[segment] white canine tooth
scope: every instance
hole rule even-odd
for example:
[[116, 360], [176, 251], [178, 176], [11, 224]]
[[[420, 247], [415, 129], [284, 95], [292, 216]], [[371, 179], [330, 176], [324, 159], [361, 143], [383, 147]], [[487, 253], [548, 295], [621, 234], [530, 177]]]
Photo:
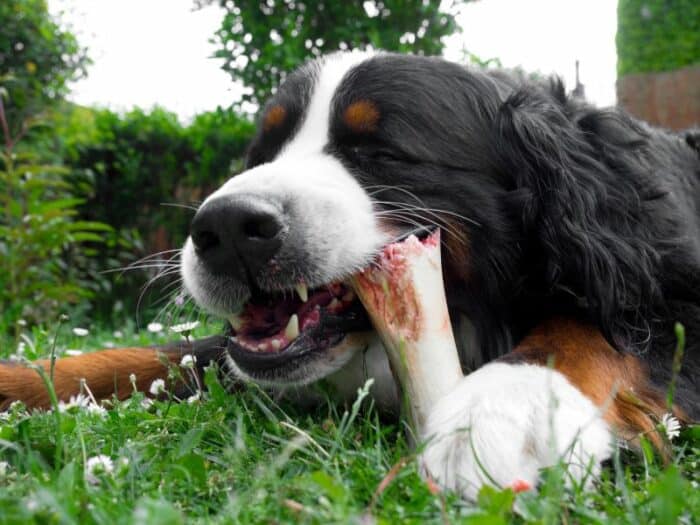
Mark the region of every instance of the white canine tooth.
[[238, 331], [243, 325], [243, 321], [241, 317], [239, 315], [235, 314], [231, 314], [228, 319], [230, 324], [234, 330]]
[[297, 314], [293, 314], [290, 318], [288, 323], [283, 333], [290, 342], [297, 338], [300, 334], [299, 329], [299, 320]]
[[308, 289], [307, 285], [303, 283], [300, 283], [295, 286], [295, 289], [302, 302], [304, 302], [304, 303], [308, 301]]
[[341, 306], [341, 302], [336, 298], [335, 298], [329, 303], [328, 308], [328, 309], [332, 311], [337, 309]]
[[257, 348], [258, 351], [263, 351], [267, 349], [268, 348], [266, 344], [262, 344], [262, 343], [258, 345]]
[[277, 351], [278, 350], [281, 348], [281, 341], [278, 339], [274, 339], [271, 341], [271, 345], [273, 349]]

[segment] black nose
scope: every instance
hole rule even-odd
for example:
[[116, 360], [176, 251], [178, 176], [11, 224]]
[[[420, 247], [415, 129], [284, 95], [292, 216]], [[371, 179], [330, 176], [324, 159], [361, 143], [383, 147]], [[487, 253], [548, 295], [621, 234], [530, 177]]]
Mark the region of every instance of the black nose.
[[215, 274], [235, 277], [244, 281], [256, 276], [262, 268], [279, 250], [282, 244], [281, 235], [284, 229], [284, 223], [282, 215], [273, 203], [244, 196], [222, 196], [209, 201], [198, 210], [191, 224], [190, 234], [197, 254], [210, 272]]

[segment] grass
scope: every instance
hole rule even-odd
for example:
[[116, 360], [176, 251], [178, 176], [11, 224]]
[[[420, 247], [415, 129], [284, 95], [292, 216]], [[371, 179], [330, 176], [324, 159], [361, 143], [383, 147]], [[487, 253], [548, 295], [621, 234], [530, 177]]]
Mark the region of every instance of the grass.
[[[349, 407], [327, 402], [309, 412], [271, 399], [265, 392], [253, 386], [231, 395], [221, 386], [213, 370], [206, 375], [208, 390], [199, 400], [178, 403], [168, 400], [148, 403], [140, 393], [125, 402], [114, 402], [110, 411], [90, 411], [76, 407], [57, 412], [27, 412], [19, 405], [0, 417], [0, 523], [148, 523], [159, 524], [196, 523], [472, 523], [480, 525], [510, 523], [654, 523], [659, 525], [700, 522], [700, 427], [686, 429], [674, 444], [672, 461], [666, 465], [650, 452], [638, 456], [628, 453], [616, 456], [595, 489], [567, 488], [563, 471], [555, 467], [543, 473], [543, 482], [538, 491], [515, 494], [509, 490], [483, 489], [476, 505], [465, 503], [453, 494], [438, 492], [419, 477], [416, 462], [399, 422], [383, 421], [363, 391]], [[123, 328], [121, 334], [91, 326], [88, 336], [76, 336], [68, 325], [60, 328], [56, 345], [59, 355], [68, 349], [88, 350], [106, 345], [145, 344], [171, 339], [175, 334], [138, 332], [132, 327]], [[36, 330], [26, 336], [23, 352], [29, 359], [49, 354], [55, 333]], [[110, 459], [113, 468], [86, 469], [102, 456]], [[203, 327], [201, 332], [214, 331], [216, 326]], [[4, 347], [7, 355], [17, 349]]]

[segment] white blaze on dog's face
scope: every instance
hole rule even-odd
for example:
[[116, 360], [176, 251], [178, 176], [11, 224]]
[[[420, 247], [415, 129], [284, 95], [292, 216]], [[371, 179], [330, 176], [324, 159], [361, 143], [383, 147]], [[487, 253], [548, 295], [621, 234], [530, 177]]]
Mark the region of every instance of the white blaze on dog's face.
[[[388, 238], [378, 224], [370, 198], [338, 158], [327, 151], [333, 97], [344, 76], [356, 65], [369, 57], [364, 53], [335, 54], [308, 65], [299, 72], [294, 91], [280, 96], [299, 97], [292, 102], [273, 102], [267, 112], [258, 142], [264, 145], [268, 134], [279, 151], [263, 162], [232, 178], [204, 201], [194, 221], [192, 235], [184, 245], [182, 272], [186, 288], [200, 306], [218, 315], [233, 319], [231, 365], [239, 375], [264, 382], [310, 382], [342, 366], [358, 349], [367, 347], [373, 337], [366, 333], [370, 328], [350, 289], [340, 283], [369, 263]], [[326, 324], [337, 325], [337, 333], [324, 328]]]

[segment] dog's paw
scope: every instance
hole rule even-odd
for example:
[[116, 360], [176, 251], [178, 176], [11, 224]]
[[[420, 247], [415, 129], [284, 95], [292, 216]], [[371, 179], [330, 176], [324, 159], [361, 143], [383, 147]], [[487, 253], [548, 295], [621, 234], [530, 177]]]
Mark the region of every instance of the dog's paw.
[[559, 372], [536, 365], [491, 363], [465, 377], [455, 390], [441, 399], [429, 416], [423, 433], [427, 443], [420, 459], [422, 471], [443, 487], [457, 491], [469, 499], [474, 499], [484, 484], [500, 487], [536, 487], [540, 469], [563, 462], [572, 479], [586, 482], [596, 477], [602, 461], [610, 457], [612, 449], [612, 434], [601, 417], [600, 410]]

